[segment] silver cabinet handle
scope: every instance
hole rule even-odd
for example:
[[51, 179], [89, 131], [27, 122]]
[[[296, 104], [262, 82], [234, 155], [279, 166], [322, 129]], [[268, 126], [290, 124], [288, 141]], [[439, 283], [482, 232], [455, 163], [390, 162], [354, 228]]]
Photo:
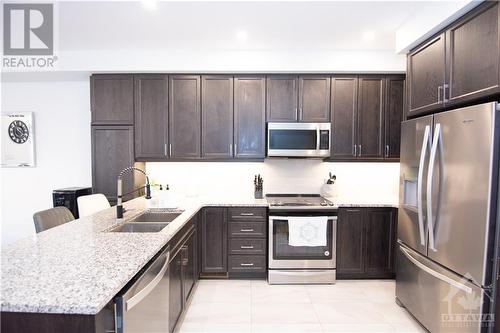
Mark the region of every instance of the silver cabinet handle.
[[254, 216], [254, 213], [242, 213], [239, 215], [244, 216]]
[[252, 232], [255, 230], [253, 229], [242, 229], [239, 231], [244, 232]]
[[433, 189], [433, 185], [434, 167], [438, 146], [440, 142], [441, 130], [441, 126], [438, 122], [435, 127], [435, 131], [432, 144], [429, 163], [429, 167], [427, 179], [427, 214], [428, 218], [429, 238], [429, 249], [436, 251], [435, 245], [434, 224], [434, 219], [432, 210], [433, 204], [432, 199]]
[[233, 146], [230, 142], [229, 147], [229, 153], [231, 157], [233, 154]]
[[170, 143], [169, 146], [169, 156], [172, 157], [172, 148]]
[[444, 83], [446, 84], [443, 85], [443, 103], [449, 102], [448, 101], [448, 100], [446, 96], [447, 89], [449, 88], [449, 84]]
[[424, 222], [423, 219], [423, 199], [422, 195], [423, 177], [425, 161], [425, 157], [427, 153], [427, 151], [430, 147], [430, 127], [428, 124], [425, 128], [420, 157], [417, 182], [417, 210], [419, 226], [420, 242], [421, 246], [425, 246]]
[[471, 288], [440, 273], [436, 271], [425, 265], [412, 256], [406, 249], [400, 247], [401, 252], [416, 266], [424, 271], [440, 280], [449, 284], [467, 293], [472, 293], [472, 288]]
[[362, 146], [360, 143], [359, 148], [359, 155], [357, 156], [361, 157], [362, 153]]
[[240, 249], [254, 249], [254, 246], [242, 246], [244, 245], [240, 246]]
[[299, 109], [299, 118], [297, 119], [301, 120], [303, 116], [303, 112], [301, 106]]
[[238, 155], [237, 154], [237, 145], [235, 142], [234, 147], [233, 157], [234, 156]]
[[438, 86], [438, 92], [437, 90], [438, 97], [437, 95], [438, 101], [437, 101], [438, 103], [441, 102], [441, 92], [443, 88], [440, 84], [440, 86]]
[[240, 266], [254, 266], [254, 263], [241, 263]]
[[167, 148], [167, 144], [165, 142], [164, 147], [164, 156], [168, 156]]
[[298, 121], [299, 117], [298, 108], [295, 108], [295, 111], [297, 119]]
[[389, 157], [389, 145], [386, 145], [385, 148], [385, 157]]
[[316, 129], [316, 150], [319, 150], [320, 148], [320, 130], [319, 125]]
[[354, 145], [354, 157], [358, 156], [357, 155], [357, 145]]
[[160, 271], [143, 289], [138, 292], [133, 296], [126, 301], [125, 307], [127, 311], [131, 310], [134, 306], [141, 302], [159, 283], [165, 274], [169, 266], [170, 252], [166, 252], [165, 261]]

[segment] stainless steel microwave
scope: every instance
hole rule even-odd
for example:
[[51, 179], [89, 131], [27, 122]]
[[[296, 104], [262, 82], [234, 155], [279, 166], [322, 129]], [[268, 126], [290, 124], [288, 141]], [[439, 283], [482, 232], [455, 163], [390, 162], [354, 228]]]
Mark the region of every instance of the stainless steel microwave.
[[268, 123], [267, 144], [267, 155], [271, 157], [316, 157], [321, 158], [330, 156], [331, 123]]

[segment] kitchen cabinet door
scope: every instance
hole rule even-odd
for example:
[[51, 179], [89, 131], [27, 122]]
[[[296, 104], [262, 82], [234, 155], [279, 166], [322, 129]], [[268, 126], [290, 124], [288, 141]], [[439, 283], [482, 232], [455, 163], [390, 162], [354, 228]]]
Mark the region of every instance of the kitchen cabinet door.
[[116, 75], [100, 74], [91, 76], [91, 111], [92, 125], [133, 125], [134, 121], [134, 88], [133, 75]]
[[384, 158], [398, 160], [400, 157], [401, 123], [403, 119], [404, 105], [404, 100], [405, 76], [388, 76], [386, 79], [386, 97], [384, 121], [385, 125], [385, 133]]
[[299, 122], [330, 122], [330, 76], [299, 76], [299, 111], [298, 118]]
[[364, 219], [363, 217], [364, 213], [363, 208], [340, 208], [338, 213], [337, 232], [337, 254], [336, 258], [337, 274], [339, 278], [360, 277], [364, 272], [364, 259], [365, 253], [364, 249], [365, 245]]
[[183, 271], [183, 280], [184, 300], [186, 303], [190, 296], [193, 288], [196, 282], [197, 270], [197, 251], [196, 230], [194, 230], [188, 238], [185, 243], [182, 247], [183, 255], [182, 263]]
[[216, 76], [202, 76], [202, 157], [207, 159], [228, 158], [232, 158], [233, 154], [233, 80], [232, 76], [214, 75]]
[[202, 273], [227, 273], [227, 211], [225, 208], [215, 207], [204, 208], [202, 213], [201, 234], [202, 239], [201, 240], [202, 247], [201, 251], [202, 257]]
[[169, 266], [169, 331], [173, 332], [178, 320], [182, 314], [183, 308], [182, 264], [182, 251], [180, 250], [171, 258]]
[[175, 75], [169, 77], [169, 157], [176, 159], [196, 159], [200, 157], [201, 151], [201, 117], [200, 104], [201, 80], [200, 76], [190, 75]]
[[385, 100], [384, 101], [385, 84], [385, 80], [384, 76], [360, 76], [358, 82], [358, 123], [357, 127], [358, 157], [371, 159], [372, 158], [383, 158], [383, 142], [384, 136], [383, 127]]
[[490, 1], [465, 16], [447, 30], [446, 40], [448, 44], [447, 53], [448, 58], [449, 78], [447, 82], [449, 86], [446, 92], [447, 103], [455, 103], [470, 101], [489, 95], [500, 92], [499, 71], [500, 54], [499, 45], [499, 5], [497, 1]]
[[234, 142], [234, 158], [265, 158], [265, 78], [256, 76], [254, 77], [234, 77], [234, 84]]
[[350, 159], [355, 158], [356, 152], [356, 135], [357, 113], [357, 98], [358, 80], [356, 76], [354, 77], [332, 77], [331, 108], [332, 131], [331, 146], [331, 159]]
[[[93, 193], [103, 193], [111, 203], [116, 203], [117, 180], [118, 174], [125, 168], [134, 165], [134, 139], [133, 126], [92, 126], [91, 134], [92, 148], [92, 171]], [[143, 186], [145, 182], [143, 176], [137, 173], [132, 173], [124, 176], [123, 187], [123, 193], [128, 193], [139, 186]], [[124, 200], [130, 200], [134, 196], [125, 196]], [[136, 164], [139, 168], [141, 165]]]
[[395, 234], [395, 210], [391, 208], [367, 208], [365, 220], [365, 273], [366, 277], [387, 278], [393, 277]]
[[146, 160], [150, 158], [157, 159], [164, 159], [168, 157], [168, 77], [165, 75], [137, 75], [134, 77], [135, 103], [135, 154], [136, 158]]
[[411, 51], [407, 57], [408, 103], [408, 117], [412, 117], [430, 112], [443, 106], [443, 86], [445, 82], [445, 72], [446, 68], [445, 55], [445, 34], [443, 33], [432, 39], [423, 45]]
[[297, 96], [298, 90], [298, 80], [297, 76], [291, 75], [276, 75], [267, 77], [267, 122], [296, 122], [298, 119], [298, 100]]

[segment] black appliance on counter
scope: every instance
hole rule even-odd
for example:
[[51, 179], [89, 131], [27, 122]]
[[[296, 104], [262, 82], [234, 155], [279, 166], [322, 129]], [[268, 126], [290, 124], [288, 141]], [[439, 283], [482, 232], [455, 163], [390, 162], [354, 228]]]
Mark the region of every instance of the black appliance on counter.
[[78, 207], [77, 202], [77, 198], [81, 196], [88, 195], [92, 194], [92, 187], [68, 187], [70, 188], [65, 188], [53, 190], [53, 207], [62, 206], [67, 207], [71, 211], [75, 218], [75, 219], [79, 218]]

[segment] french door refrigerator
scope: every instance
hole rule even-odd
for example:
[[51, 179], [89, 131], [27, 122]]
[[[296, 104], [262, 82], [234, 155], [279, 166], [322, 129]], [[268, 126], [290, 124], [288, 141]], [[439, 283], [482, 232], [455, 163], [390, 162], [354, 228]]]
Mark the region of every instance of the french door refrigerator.
[[497, 103], [486, 103], [402, 122], [400, 189], [400, 203], [398, 221], [398, 235], [396, 273], [396, 302], [406, 308], [429, 332], [486, 332], [491, 329], [493, 289], [493, 264], [498, 200], [499, 128], [500, 108]]

